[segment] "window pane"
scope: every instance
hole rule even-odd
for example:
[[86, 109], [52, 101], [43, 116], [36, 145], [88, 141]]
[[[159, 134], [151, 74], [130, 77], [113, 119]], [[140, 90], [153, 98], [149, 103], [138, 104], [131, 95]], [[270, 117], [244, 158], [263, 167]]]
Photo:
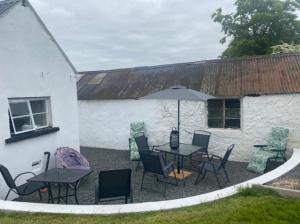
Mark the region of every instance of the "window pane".
[[35, 123], [36, 126], [39, 127], [43, 126], [47, 126], [47, 119], [46, 114], [36, 114], [38, 115], [33, 115]]
[[216, 119], [216, 118], [221, 119], [222, 119], [223, 115], [223, 104], [222, 100], [210, 100], [212, 101], [208, 101], [208, 114], [209, 118]]
[[23, 117], [21, 118], [14, 118], [13, 121], [15, 126], [16, 132], [19, 132], [28, 130], [32, 130], [33, 128], [32, 121], [31, 123], [31, 118], [29, 117]]
[[240, 99], [231, 99], [229, 100], [225, 100], [225, 108], [240, 108]]
[[208, 126], [214, 128], [223, 128], [223, 100], [209, 100], [208, 103]]
[[223, 128], [223, 119], [208, 119], [208, 126], [212, 128]]
[[226, 108], [225, 111], [225, 117], [226, 119], [230, 118], [228, 119], [232, 118], [239, 119], [240, 117], [240, 109], [238, 108]]
[[27, 102], [18, 102], [14, 103], [9, 103], [10, 109], [13, 117], [18, 116], [29, 115], [29, 110]]
[[225, 100], [225, 128], [240, 128], [240, 100], [238, 99], [228, 99], [230, 100]]
[[240, 119], [226, 119], [225, 122], [225, 128], [240, 128]]
[[44, 100], [39, 100], [35, 101], [30, 101], [30, 102], [32, 113], [37, 113], [46, 112], [46, 101]]

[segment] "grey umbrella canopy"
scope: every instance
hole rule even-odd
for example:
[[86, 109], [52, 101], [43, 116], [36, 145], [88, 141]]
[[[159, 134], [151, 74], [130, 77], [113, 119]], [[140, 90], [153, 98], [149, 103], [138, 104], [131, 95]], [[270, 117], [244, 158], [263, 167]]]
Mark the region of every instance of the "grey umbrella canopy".
[[192, 101], [207, 101], [207, 100], [215, 98], [215, 97], [195, 90], [186, 88], [187, 87], [182, 86], [178, 85], [180, 86], [176, 86], [170, 87], [170, 88], [155, 92], [139, 98], [140, 99], [149, 99], [170, 100], [177, 100], [178, 102], [178, 133], [180, 130], [180, 102], [181, 100]]

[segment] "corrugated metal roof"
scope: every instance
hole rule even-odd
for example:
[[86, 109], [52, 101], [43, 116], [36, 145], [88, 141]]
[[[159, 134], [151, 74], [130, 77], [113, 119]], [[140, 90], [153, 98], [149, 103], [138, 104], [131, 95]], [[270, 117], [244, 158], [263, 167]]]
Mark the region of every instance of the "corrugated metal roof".
[[[263, 56], [235, 59], [214, 60], [146, 67], [121, 69], [102, 71], [97, 71], [81, 72], [85, 74], [78, 82], [78, 100], [86, 100], [127, 99], [135, 99], [160, 90], [176, 85], [181, 85], [218, 97], [239, 97], [247, 95], [281, 94], [290, 93], [300, 93], [300, 54], [284, 54], [280, 55]], [[108, 73], [99, 84], [95, 85], [88, 84], [89, 81], [99, 73]]]
[[19, 2], [21, 1], [19, 0], [7, 0], [3, 1], [0, 1], [0, 15], [2, 14], [15, 5]]

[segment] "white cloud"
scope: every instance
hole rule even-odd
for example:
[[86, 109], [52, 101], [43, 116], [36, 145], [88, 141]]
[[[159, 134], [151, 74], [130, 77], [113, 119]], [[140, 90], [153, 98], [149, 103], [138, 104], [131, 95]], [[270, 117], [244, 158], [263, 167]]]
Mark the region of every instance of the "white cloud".
[[84, 70], [104, 69], [161, 64], [207, 59], [213, 59], [220, 55], [226, 46], [220, 44], [219, 40], [223, 36], [220, 25], [213, 22], [210, 15], [218, 8], [222, 7], [226, 11], [232, 11], [234, 0], [125, 0], [89, 0], [81, 1], [59, 0], [30, 0], [37, 11], [76, 67], [79, 71]]

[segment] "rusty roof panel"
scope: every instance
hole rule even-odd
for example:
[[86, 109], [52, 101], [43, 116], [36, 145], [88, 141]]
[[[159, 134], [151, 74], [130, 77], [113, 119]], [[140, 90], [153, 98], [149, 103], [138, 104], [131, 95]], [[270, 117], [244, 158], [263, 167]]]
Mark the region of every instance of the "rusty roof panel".
[[[300, 54], [285, 54], [281, 55], [264, 56], [236, 59], [214, 60], [146, 67], [99, 71], [81, 72], [85, 75], [78, 81], [78, 100], [89, 100], [124, 99], [135, 99], [153, 92], [167, 88], [176, 85], [181, 85], [218, 97], [239, 97], [247, 95], [282, 94], [283, 93], [300, 93]], [[88, 84], [98, 73], [108, 73], [99, 84]]]

